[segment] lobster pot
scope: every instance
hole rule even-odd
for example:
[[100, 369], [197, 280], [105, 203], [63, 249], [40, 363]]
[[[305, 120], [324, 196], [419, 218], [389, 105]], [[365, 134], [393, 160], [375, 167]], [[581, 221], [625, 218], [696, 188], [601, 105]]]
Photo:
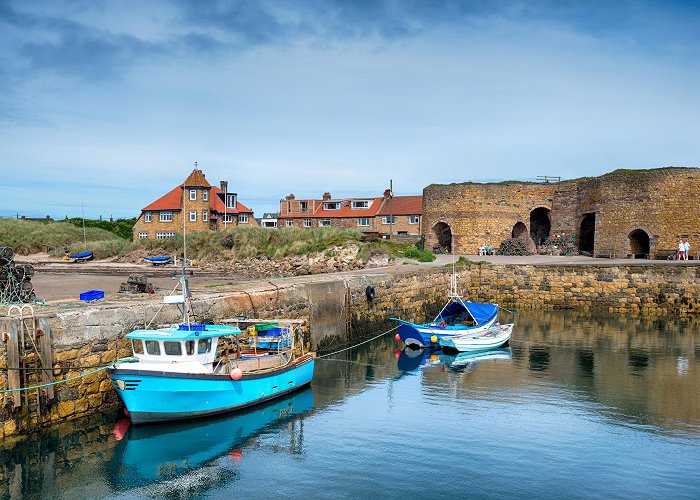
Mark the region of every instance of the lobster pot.
[[17, 280], [20, 281], [30, 280], [34, 275], [34, 269], [32, 265], [28, 264], [16, 264], [12, 270], [12, 272]]
[[7, 264], [11, 262], [12, 262], [14, 255], [14, 250], [10, 247], [0, 247], [0, 265]]

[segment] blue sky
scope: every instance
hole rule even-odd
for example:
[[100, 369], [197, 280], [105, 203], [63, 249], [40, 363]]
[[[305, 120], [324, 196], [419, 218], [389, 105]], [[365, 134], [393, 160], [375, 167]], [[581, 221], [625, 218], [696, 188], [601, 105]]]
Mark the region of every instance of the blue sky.
[[571, 178], [597, 175], [619, 168], [647, 168], [700, 165], [700, 2], [591, 1], [388, 1], [292, 0], [270, 1], [14, 1], [0, 0], [0, 151], [2, 164], [0, 216], [79, 216], [83, 205], [86, 217], [136, 216], [141, 208], [184, 180], [196, 160], [213, 185], [223, 178], [258, 215], [277, 209], [279, 199], [292, 192], [298, 197], [317, 197], [326, 190], [337, 196], [379, 196], [392, 178], [396, 194], [418, 194], [430, 183], [516, 179], [533, 180], [541, 174]]

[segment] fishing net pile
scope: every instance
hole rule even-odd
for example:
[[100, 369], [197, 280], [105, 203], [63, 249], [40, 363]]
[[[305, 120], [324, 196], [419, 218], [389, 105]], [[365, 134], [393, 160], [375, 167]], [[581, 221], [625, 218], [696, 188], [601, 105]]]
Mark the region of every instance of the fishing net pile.
[[28, 264], [16, 264], [14, 261], [14, 250], [9, 247], [0, 247], [0, 304], [24, 303], [33, 302], [36, 298], [31, 280], [34, 274], [34, 269], [32, 265]]
[[556, 233], [551, 236], [540, 246], [539, 253], [543, 255], [572, 256], [576, 256], [579, 255], [576, 234]]
[[131, 293], [136, 294], [145, 293], [154, 294], [154, 288], [153, 284], [148, 282], [147, 276], [138, 274], [130, 274], [126, 282], [121, 283], [119, 293]]
[[522, 239], [518, 238], [511, 238], [502, 242], [498, 250], [497, 249], [496, 255], [519, 256], [525, 256], [532, 255], [532, 252], [528, 250], [525, 243]]

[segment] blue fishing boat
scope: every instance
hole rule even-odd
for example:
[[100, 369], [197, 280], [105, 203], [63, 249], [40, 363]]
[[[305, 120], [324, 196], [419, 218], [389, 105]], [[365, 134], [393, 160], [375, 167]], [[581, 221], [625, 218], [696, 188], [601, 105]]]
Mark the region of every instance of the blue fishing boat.
[[309, 385], [313, 375], [315, 353], [303, 351], [304, 346], [298, 323], [290, 321], [278, 323], [293, 332], [289, 347], [281, 348], [260, 357], [246, 357], [241, 354], [254, 342], [248, 335], [255, 327], [242, 328], [230, 325], [194, 324], [189, 321], [188, 307], [190, 295], [184, 271], [181, 280], [183, 294], [166, 296], [164, 302], [181, 306], [183, 322], [164, 328], [135, 330], [125, 336], [131, 342], [134, 357], [128, 361], [117, 362], [107, 370], [117, 393], [124, 403], [134, 424], [185, 419], [239, 410], [286, 395]]
[[68, 256], [68, 260], [71, 262], [82, 262], [87, 261], [93, 259], [93, 252], [91, 251], [87, 251], [83, 252], [74, 254]]
[[168, 264], [168, 263], [172, 262], [172, 257], [170, 256], [155, 256], [151, 257], [145, 257], [144, 260], [145, 261], [155, 266]]

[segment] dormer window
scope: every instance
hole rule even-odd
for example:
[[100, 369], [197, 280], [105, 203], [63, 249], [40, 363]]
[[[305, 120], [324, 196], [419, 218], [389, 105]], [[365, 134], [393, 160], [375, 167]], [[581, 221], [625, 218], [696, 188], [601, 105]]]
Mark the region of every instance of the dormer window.
[[234, 194], [227, 194], [226, 197], [226, 207], [228, 208], [235, 209], [236, 207], [236, 195]]
[[197, 191], [194, 189], [190, 189], [189, 194], [189, 198], [191, 201], [195, 201], [197, 198]]
[[369, 207], [369, 201], [367, 200], [353, 200], [352, 203], [352, 209], [368, 209]]
[[339, 210], [340, 208], [341, 203], [339, 202], [325, 202], [324, 205], [324, 210]]
[[304, 201], [300, 201], [302, 202], [299, 202], [300, 210], [301, 212], [305, 212], [308, 211], [308, 202]]

